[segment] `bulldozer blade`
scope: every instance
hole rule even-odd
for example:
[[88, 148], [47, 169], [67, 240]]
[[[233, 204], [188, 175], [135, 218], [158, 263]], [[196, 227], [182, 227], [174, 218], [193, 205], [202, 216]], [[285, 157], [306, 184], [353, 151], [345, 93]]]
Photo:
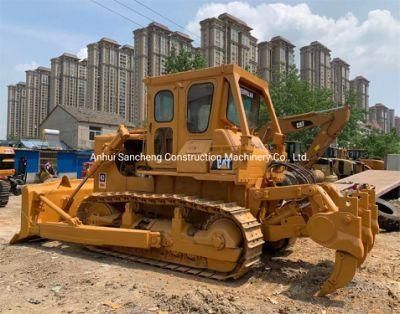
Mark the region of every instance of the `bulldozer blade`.
[[[36, 237], [40, 237], [40, 224], [43, 222], [56, 222], [65, 221], [54, 208], [62, 208], [68, 197], [81, 182], [79, 179], [68, 180], [64, 179], [48, 182], [40, 184], [23, 186], [22, 195], [21, 223], [19, 232], [10, 240], [10, 244], [16, 244], [30, 239]], [[93, 180], [88, 180], [80, 190], [76, 197], [72, 207], [65, 215], [72, 217], [76, 217], [76, 210], [78, 206], [86, 196], [93, 192]], [[42, 201], [47, 199], [47, 203]]]
[[317, 294], [317, 296], [324, 296], [334, 291], [347, 285], [351, 281], [355, 274], [358, 264], [358, 259], [350, 254], [345, 252], [340, 251], [336, 251], [335, 262], [334, 268], [329, 278], [325, 282]]

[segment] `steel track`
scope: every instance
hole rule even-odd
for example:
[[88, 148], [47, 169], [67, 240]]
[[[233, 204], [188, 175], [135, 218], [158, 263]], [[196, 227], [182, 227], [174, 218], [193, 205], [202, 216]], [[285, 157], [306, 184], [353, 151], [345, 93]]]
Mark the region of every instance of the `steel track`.
[[[164, 254], [162, 260], [153, 259], [143, 255], [150, 250], [132, 249], [117, 247], [111, 248], [89, 247], [92, 251], [154, 266], [212, 279], [223, 280], [230, 278], [238, 278], [250, 270], [252, 266], [258, 262], [262, 253], [263, 242], [263, 236], [260, 225], [256, 218], [252, 215], [249, 209], [240, 206], [236, 203], [226, 203], [222, 201], [212, 201], [193, 196], [189, 196], [178, 194], [155, 194], [132, 192], [107, 192], [105, 193], [94, 193], [83, 201], [78, 210], [83, 210], [95, 202], [102, 202], [107, 204], [133, 202], [138, 204], [159, 205], [166, 205], [200, 211], [210, 214], [228, 218], [234, 221], [241, 231], [243, 238], [243, 252], [241, 257], [233, 271], [229, 272], [220, 272], [211, 270], [206, 267], [193, 267], [180, 265], [175, 262], [170, 262], [165, 260], [169, 256]], [[172, 255], [180, 254], [184, 255], [184, 252], [170, 252]], [[205, 257], [197, 256], [200, 259]]]

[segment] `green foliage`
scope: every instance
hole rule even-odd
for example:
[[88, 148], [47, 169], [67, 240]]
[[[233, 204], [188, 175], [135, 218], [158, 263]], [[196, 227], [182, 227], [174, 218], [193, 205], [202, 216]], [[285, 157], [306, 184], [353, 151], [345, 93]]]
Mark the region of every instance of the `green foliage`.
[[360, 147], [361, 147], [367, 150], [369, 158], [384, 158], [388, 154], [400, 154], [400, 137], [394, 128], [390, 133], [383, 133], [377, 130], [373, 130], [370, 134], [364, 136], [360, 142]]
[[361, 141], [363, 137], [363, 132], [361, 128], [361, 124], [365, 119], [367, 113], [364, 109], [357, 108], [356, 103], [357, 97], [354, 92], [349, 91], [346, 95], [345, 103], [350, 105], [350, 117], [348, 123], [346, 124], [338, 138], [338, 143], [340, 147], [344, 147], [348, 148], [360, 146]]
[[273, 78], [274, 78], [270, 84], [270, 94], [275, 107], [276, 112], [278, 116], [282, 116], [298, 114], [314, 111], [325, 110], [333, 107], [331, 92], [325, 89], [313, 89], [309, 87], [308, 83], [300, 79], [297, 69], [293, 65], [288, 72], [282, 71], [278, 68], [273, 68]]
[[189, 51], [185, 49], [181, 49], [178, 54], [175, 46], [173, 46], [171, 50], [171, 54], [166, 59], [164, 64], [165, 66], [165, 70], [164, 74], [174, 73], [192, 70], [197, 69], [204, 68], [206, 64], [205, 60], [198, 52], [194, 55]]
[[254, 75], [259, 77], [259, 75], [254, 69], [252, 70], [250, 65], [246, 65], [244, 68], [244, 69]]
[[194, 55], [194, 58], [192, 64], [192, 68], [194, 69], [198, 69], [205, 68], [206, 66], [206, 61], [202, 55], [198, 52]]
[[260, 107], [259, 118], [259, 124], [258, 122], [259, 127], [263, 127], [269, 120], [269, 116], [267, 110], [267, 108], [264, 102], [265, 101], [261, 101]]

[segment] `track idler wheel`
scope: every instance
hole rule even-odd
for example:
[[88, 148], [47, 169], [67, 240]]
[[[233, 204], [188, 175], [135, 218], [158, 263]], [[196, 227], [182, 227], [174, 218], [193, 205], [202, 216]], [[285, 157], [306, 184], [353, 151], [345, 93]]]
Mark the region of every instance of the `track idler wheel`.
[[78, 218], [82, 221], [82, 223], [87, 225], [106, 226], [115, 226], [119, 224], [119, 218], [121, 217], [121, 213], [114, 208], [113, 208], [111, 204], [104, 203], [98, 202], [93, 202], [95, 203], [85, 204], [78, 209], [77, 214]]
[[355, 274], [356, 270], [358, 266], [358, 259], [348, 253], [340, 251], [336, 251], [335, 261], [335, 265], [333, 270], [329, 278], [325, 282], [320, 290], [317, 294], [317, 296], [324, 296], [334, 291], [347, 285], [351, 281]]

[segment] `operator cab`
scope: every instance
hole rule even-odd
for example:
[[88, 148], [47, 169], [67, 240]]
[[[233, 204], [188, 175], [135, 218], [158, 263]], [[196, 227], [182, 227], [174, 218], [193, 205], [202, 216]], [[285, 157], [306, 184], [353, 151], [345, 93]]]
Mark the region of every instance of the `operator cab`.
[[[160, 156], [161, 161], [149, 161], [150, 168], [168, 168], [183, 171], [205, 171], [204, 167], [187, 169], [179, 167], [172, 155], [193, 154], [206, 154], [212, 151], [228, 151], [236, 150], [241, 147], [266, 149], [259, 138], [253, 135], [266, 120], [267, 116], [276, 118], [269, 96], [266, 82], [235, 65], [223, 65], [223, 66], [156, 77], [152, 77], [145, 80], [148, 90], [148, 128], [146, 153], [149, 155]], [[278, 122], [271, 124], [276, 128]], [[281, 130], [276, 130], [278, 134]]]

